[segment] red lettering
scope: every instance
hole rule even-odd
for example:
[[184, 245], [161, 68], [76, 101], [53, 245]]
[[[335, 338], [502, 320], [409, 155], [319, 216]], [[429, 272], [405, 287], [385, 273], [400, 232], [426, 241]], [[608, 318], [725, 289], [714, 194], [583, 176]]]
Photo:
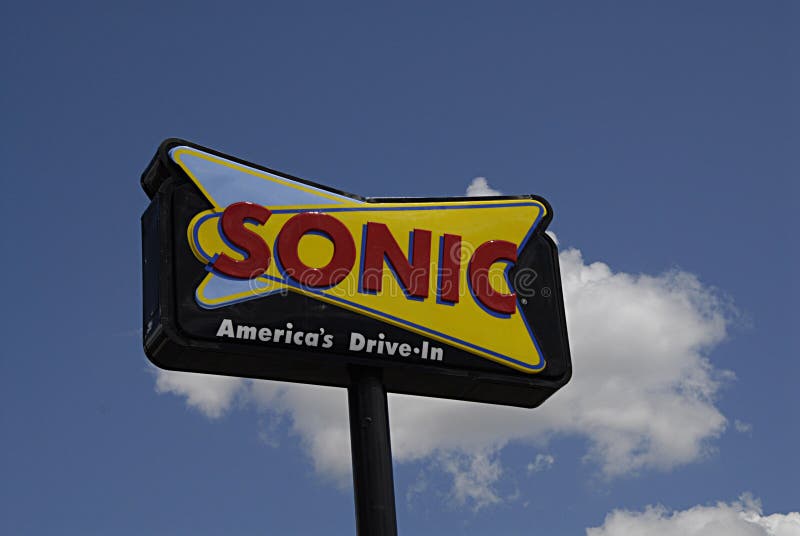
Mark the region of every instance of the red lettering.
[[221, 217], [221, 225], [223, 236], [234, 248], [241, 250], [246, 257], [242, 260], [236, 260], [224, 253], [220, 253], [211, 264], [214, 270], [224, 275], [239, 279], [249, 279], [257, 277], [265, 272], [270, 262], [270, 250], [263, 238], [253, 231], [245, 227], [244, 223], [250, 220], [262, 225], [271, 217], [271, 211], [263, 206], [248, 202], [238, 202], [230, 205], [225, 209]]
[[381, 292], [384, 258], [390, 263], [402, 286], [410, 297], [427, 298], [429, 290], [431, 231], [415, 229], [408, 259], [406, 258], [387, 226], [382, 223], [368, 222], [366, 228], [363, 268], [361, 275], [361, 289], [372, 292]]
[[[356, 250], [353, 238], [347, 227], [333, 216], [319, 212], [297, 213], [285, 223], [277, 237], [276, 252], [285, 275], [305, 286], [315, 288], [330, 287], [338, 284], [350, 274], [356, 259]], [[408, 258], [403, 252], [386, 224], [368, 221], [364, 231], [363, 267], [360, 276], [361, 290], [369, 292], [382, 292], [384, 263], [390, 265], [397, 280], [408, 296], [423, 299], [428, 297], [430, 280], [431, 231], [420, 229], [413, 230]], [[214, 271], [226, 276], [239, 279], [251, 279], [263, 274], [269, 266], [271, 258], [270, 248], [261, 236], [244, 225], [248, 223], [265, 224], [272, 214], [266, 207], [248, 202], [238, 202], [227, 207], [220, 217], [221, 234], [229, 245], [242, 253], [245, 259], [237, 260], [224, 253], [219, 253], [211, 264]], [[490, 240], [476, 249], [468, 264], [467, 276], [474, 299], [485, 308], [498, 314], [509, 315], [516, 311], [516, 292], [505, 294], [496, 290], [489, 279], [491, 267], [498, 262], [516, 263], [517, 257], [516, 244], [501, 240]], [[443, 234], [440, 243], [437, 293], [440, 302], [456, 303], [460, 300], [461, 239], [459, 235]], [[333, 243], [333, 256], [324, 267], [310, 267], [301, 260], [298, 253], [299, 241], [308, 233], [320, 233]]]
[[439, 256], [440, 254], [438, 290], [440, 300], [456, 304], [459, 300], [459, 287], [461, 263], [461, 237], [457, 235], [444, 234], [441, 239]]
[[[305, 286], [317, 288], [333, 286], [342, 281], [350, 272], [355, 262], [356, 252], [354, 241], [347, 227], [334, 217], [323, 213], [313, 212], [307, 212], [298, 214], [289, 219], [281, 230], [277, 240], [277, 254], [286, 275]], [[323, 234], [333, 243], [334, 251], [332, 258], [326, 266], [319, 268], [313, 268], [308, 266], [300, 260], [298, 253], [299, 240], [306, 234], [311, 232], [317, 232]]]
[[498, 313], [509, 315], [514, 313], [516, 308], [516, 293], [506, 294], [498, 292], [492, 287], [489, 276], [491, 265], [501, 261], [516, 262], [517, 256], [516, 245], [507, 241], [493, 240], [484, 243], [476, 249], [470, 261], [468, 269], [468, 276], [474, 297], [487, 308]]

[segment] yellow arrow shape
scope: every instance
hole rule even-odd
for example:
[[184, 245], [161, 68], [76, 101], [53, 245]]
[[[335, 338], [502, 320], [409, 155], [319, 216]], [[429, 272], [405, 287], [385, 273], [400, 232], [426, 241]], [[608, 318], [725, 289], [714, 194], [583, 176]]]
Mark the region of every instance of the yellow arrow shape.
[[[423, 335], [526, 373], [540, 372], [546, 365], [532, 330], [517, 307], [512, 315], [497, 315], [482, 306], [469, 289], [466, 267], [475, 248], [490, 240], [504, 240], [519, 245], [519, 251], [546, 214], [546, 205], [532, 199], [426, 201], [395, 203], [367, 203], [282, 177], [188, 147], [177, 147], [170, 152], [173, 157], [216, 208], [196, 214], [187, 230], [188, 241], [199, 261], [209, 264], [217, 254], [224, 253], [235, 259], [242, 259], [243, 255], [228, 244], [219, 231], [219, 219], [227, 204], [240, 201], [256, 202], [269, 208], [273, 214], [264, 225], [246, 224], [248, 228], [260, 235], [273, 251], [273, 260], [264, 274], [250, 281], [231, 281], [211, 271], [197, 288], [196, 301], [203, 307], [216, 308], [286, 290], [312, 297]], [[334, 287], [323, 289], [304, 287], [284, 274], [274, 255], [277, 235], [287, 220], [296, 214], [310, 211], [327, 213], [346, 225], [357, 246], [356, 262], [350, 273]], [[364, 227], [368, 221], [386, 224], [405, 255], [409, 254], [409, 234], [416, 228], [433, 232], [428, 299], [408, 299], [397, 278], [388, 268], [383, 271], [382, 291], [376, 294], [360, 292], [359, 283]], [[439, 238], [446, 233], [460, 235], [462, 243], [458, 301], [451, 305], [437, 299], [438, 272], [441, 255]], [[333, 254], [333, 244], [325, 237], [308, 233], [298, 243], [299, 258], [308, 266], [325, 266]], [[498, 292], [511, 293], [505, 275], [508, 266], [497, 262], [489, 272], [491, 284]]]

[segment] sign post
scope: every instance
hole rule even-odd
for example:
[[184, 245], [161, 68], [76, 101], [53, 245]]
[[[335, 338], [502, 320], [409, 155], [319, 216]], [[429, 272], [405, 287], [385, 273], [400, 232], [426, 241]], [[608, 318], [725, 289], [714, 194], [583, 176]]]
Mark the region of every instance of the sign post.
[[348, 388], [348, 400], [357, 534], [365, 535], [392, 536], [397, 533], [387, 396], [381, 377], [380, 369], [368, 367], [352, 367], [351, 372], [351, 384]]
[[396, 525], [386, 392], [535, 408], [568, 382], [572, 374], [556, 245], [545, 231], [554, 214], [546, 200], [534, 195], [475, 198], [365, 198], [304, 180], [179, 139], [164, 140], [140, 180], [151, 202], [142, 217], [143, 275], [143, 347], [150, 361], [164, 369], [343, 387], [348, 390], [357, 526], [362, 535], [396, 534]]

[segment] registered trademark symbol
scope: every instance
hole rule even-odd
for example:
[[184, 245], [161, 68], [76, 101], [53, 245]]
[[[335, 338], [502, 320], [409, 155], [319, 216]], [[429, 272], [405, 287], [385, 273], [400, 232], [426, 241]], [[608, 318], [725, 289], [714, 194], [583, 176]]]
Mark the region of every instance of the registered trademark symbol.
[[520, 300], [521, 302], [521, 304], [526, 305], [528, 303], [527, 299], [524, 298]]
[[543, 287], [541, 290], [541, 295], [546, 298], [550, 297], [551, 295], [551, 289], [548, 287]]

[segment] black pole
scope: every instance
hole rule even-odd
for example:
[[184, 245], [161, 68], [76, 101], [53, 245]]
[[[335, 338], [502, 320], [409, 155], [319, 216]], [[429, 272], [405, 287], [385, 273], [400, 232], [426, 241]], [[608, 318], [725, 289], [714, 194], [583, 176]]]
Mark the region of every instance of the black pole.
[[357, 534], [363, 536], [396, 536], [397, 531], [387, 398], [386, 392], [382, 382], [380, 369], [365, 367], [352, 367], [350, 371], [350, 385], [348, 389], [349, 416]]

